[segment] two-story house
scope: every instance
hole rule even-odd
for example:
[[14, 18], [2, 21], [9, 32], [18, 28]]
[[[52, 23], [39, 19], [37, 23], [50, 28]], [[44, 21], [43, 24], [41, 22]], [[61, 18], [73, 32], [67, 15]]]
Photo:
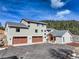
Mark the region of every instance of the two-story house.
[[22, 19], [20, 23], [11, 22], [7, 22], [5, 26], [5, 30], [7, 34], [7, 39], [8, 45], [20, 45], [33, 44], [43, 43], [46, 42], [46, 24], [41, 22], [33, 21]]

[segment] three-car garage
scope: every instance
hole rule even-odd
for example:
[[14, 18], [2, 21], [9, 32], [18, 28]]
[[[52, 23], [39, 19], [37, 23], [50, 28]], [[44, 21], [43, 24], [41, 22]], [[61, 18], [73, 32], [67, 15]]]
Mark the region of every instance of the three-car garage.
[[[27, 38], [29, 37], [13, 37], [13, 39], [12, 43], [15, 44], [28, 44], [30, 39]], [[43, 42], [43, 37], [41, 36], [32, 36], [31, 44], [32, 43], [36, 43]]]

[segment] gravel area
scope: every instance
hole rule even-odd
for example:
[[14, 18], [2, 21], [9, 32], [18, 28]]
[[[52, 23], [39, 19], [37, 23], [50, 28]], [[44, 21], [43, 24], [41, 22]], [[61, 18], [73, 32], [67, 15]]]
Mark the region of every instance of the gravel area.
[[16, 56], [20, 59], [23, 57], [23, 59], [56, 59], [56, 57], [52, 57], [50, 51], [52, 49], [56, 50], [57, 52], [59, 48], [60, 49], [63, 49], [74, 50], [74, 47], [66, 45], [58, 45], [60, 44], [56, 45], [58, 44], [52, 44], [47, 43], [43, 44], [39, 44], [31, 45], [24, 46], [14, 47], [10, 47], [4, 50], [1, 50], [0, 53], [0, 58], [8, 57], [12, 56]]

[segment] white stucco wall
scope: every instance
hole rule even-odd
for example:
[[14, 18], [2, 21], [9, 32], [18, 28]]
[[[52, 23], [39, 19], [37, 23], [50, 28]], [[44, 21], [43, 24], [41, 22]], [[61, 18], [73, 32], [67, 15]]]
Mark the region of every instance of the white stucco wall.
[[[44, 32], [45, 29], [46, 31], [46, 25], [41, 26], [43, 25], [41, 24], [40, 23], [38, 27], [36, 23], [31, 23], [29, 24], [25, 21], [23, 19], [21, 23], [25, 24], [26, 26], [30, 25], [29, 30], [30, 35], [36, 35], [34, 36], [39, 35], [43, 35]], [[35, 33], [35, 29], [38, 29], [38, 33]], [[43, 31], [43, 32], [41, 31], [42, 29]]]
[[[68, 32], [67, 32], [61, 37], [56, 37], [56, 39], [55, 43], [60, 44], [64, 44], [72, 42], [72, 37], [70, 33]], [[64, 38], [64, 39], [63, 40], [63, 38]]]
[[25, 37], [23, 36], [28, 37], [29, 36], [29, 32], [28, 29], [26, 29], [20, 28], [20, 32], [16, 32], [16, 28], [11, 28], [7, 26], [6, 28], [7, 36], [8, 45], [12, 45], [12, 41], [13, 37], [23, 37], [21, 36]]
[[[8, 26], [7, 24], [5, 30], [7, 34], [7, 37], [8, 45], [12, 45], [13, 36], [14, 37], [21, 37], [24, 36], [22, 37], [26, 36], [28, 39], [28, 44], [32, 44], [32, 36], [43, 36], [43, 42], [46, 42], [46, 38], [44, 37], [47, 36], [43, 34], [46, 33], [44, 31], [46, 30], [46, 25], [42, 26], [43, 25], [36, 26], [38, 25], [33, 23], [27, 24], [29, 23], [23, 21], [21, 22], [27, 26], [30, 25], [29, 29], [26, 29], [20, 28], [20, 32], [16, 32], [16, 28], [12, 28], [8, 27]], [[39, 32], [35, 33], [35, 29], [39, 30], [37, 31]], [[43, 31], [43, 32], [41, 31], [42, 29]]]
[[[46, 42], [46, 37], [45, 39], [46, 35], [43, 33], [47, 33], [45, 32], [46, 28], [46, 25], [39, 24], [39, 25], [38, 27], [36, 23], [31, 23], [27, 24], [29, 23], [23, 20], [20, 22], [26, 25], [26, 26], [30, 25], [29, 29], [28, 29], [30, 36], [43, 36], [43, 42]], [[35, 29], [39, 30], [37, 31], [39, 32], [35, 33]], [[42, 29], [43, 31], [44, 32], [41, 31]]]
[[7, 24], [5, 27], [5, 31], [7, 35], [6, 36], [7, 41], [8, 45], [12, 44], [11, 40], [9, 39], [10, 35], [9, 34], [9, 29]]
[[72, 42], [72, 37], [70, 33], [68, 32], [66, 32], [62, 37], [62, 41], [64, 36], [64, 39], [63, 44]]
[[62, 44], [62, 37], [56, 37], [56, 39], [55, 43], [58, 44]]

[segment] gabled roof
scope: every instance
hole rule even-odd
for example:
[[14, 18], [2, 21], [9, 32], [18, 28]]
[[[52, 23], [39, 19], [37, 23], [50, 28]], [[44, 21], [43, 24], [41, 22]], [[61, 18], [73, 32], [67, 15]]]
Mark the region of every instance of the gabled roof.
[[6, 22], [6, 25], [7, 23], [9, 27], [14, 27], [25, 28], [29, 28], [27, 26], [21, 23], [11, 22]]
[[54, 30], [50, 33], [54, 36], [56, 36], [60, 37], [64, 35], [68, 30]]
[[27, 22], [35, 23], [38, 24], [42, 24], [46, 25], [46, 23], [38, 21], [31, 20], [27, 19], [22, 19], [21, 22], [23, 20]]

